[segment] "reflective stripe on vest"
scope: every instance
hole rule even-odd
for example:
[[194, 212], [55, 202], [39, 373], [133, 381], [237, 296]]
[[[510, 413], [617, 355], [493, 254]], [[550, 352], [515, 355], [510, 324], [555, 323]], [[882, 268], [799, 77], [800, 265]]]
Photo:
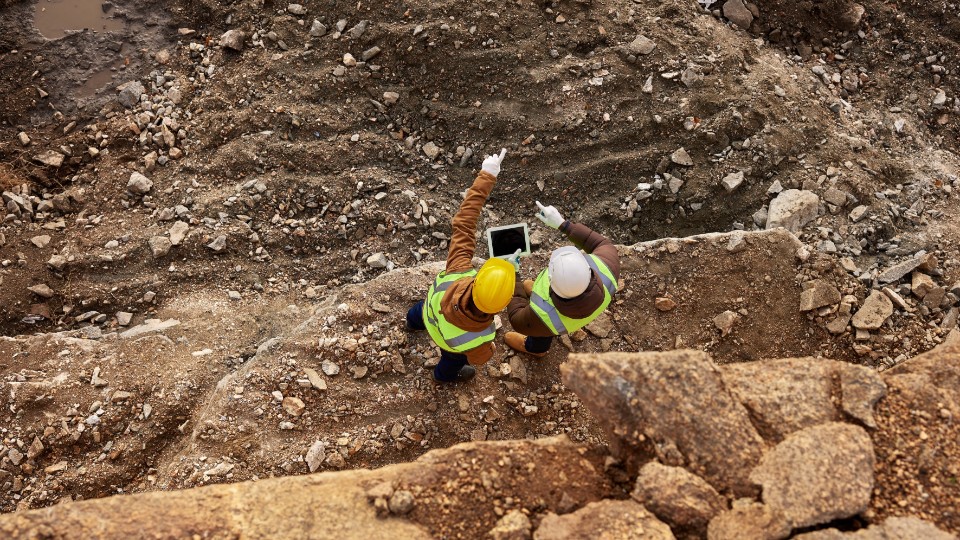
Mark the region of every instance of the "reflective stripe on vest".
[[590, 267], [598, 276], [604, 288], [604, 299], [600, 306], [591, 314], [582, 319], [572, 319], [561, 314], [554, 305], [550, 297], [548, 270], [543, 270], [536, 280], [530, 298], [530, 304], [533, 310], [545, 325], [556, 335], [561, 335], [574, 332], [590, 323], [604, 311], [617, 291], [616, 281], [608, 268], [604, 265], [600, 259], [592, 255], [586, 255], [586, 259]]
[[475, 332], [467, 332], [447, 321], [442, 314], [441, 307], [442, 298], [451, 285], [460, 279], [476, 275], [477, 271], [472, 269], [468, 271], [449, 274], [442, 272], [429, 287], [426, 300], [423, 306], [423, 313], [425, 325], [433, 341], [442, 349], [459, 353], [471, 350], [485, 343], [493, 341], [496, 335], [496, 327], [493, 322], [485, 329]]

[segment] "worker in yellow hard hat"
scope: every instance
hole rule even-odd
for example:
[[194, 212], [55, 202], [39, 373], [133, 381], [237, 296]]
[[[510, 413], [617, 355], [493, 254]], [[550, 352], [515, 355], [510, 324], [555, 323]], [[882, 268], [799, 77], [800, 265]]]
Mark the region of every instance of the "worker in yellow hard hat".
[[480, 212], [495, 184], [507, 149], [502, 149], [501, 154], [487, 156], [478, 175], [452, 221], [452, 234], [445, 270], [438, 275], [428, 289], [426, 299], [417, 303], [407, 312], [407, 328], [411, 330], [427, 330], [433, 341], [441, 350], [441, 358], [434, 371], [435, 380], [443, 382], [460, 382], [469, 380], [475, 376], [476, 370], [473, 366], [484, 365], [495, 353], [494, 341], [496, 334], [494, 315], [506, 307], [514, 293], [518, 263], [517, 257], [511, 262], [498, 258], [492, 258], [485, 262], [478, 271], [473, 266], [472, 261], [475, 251], [475, 231]]

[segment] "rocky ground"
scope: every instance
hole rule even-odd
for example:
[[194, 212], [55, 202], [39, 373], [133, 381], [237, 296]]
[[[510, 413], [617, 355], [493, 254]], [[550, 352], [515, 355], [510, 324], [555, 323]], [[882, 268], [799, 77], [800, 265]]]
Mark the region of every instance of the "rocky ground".
[[[104, 16], [122, 22], [122, 30], [73, 32], [47, 40], [33, 26], [33, 4], [0, 0], [0, 309], [0, 436], [0, 509], [10, 511], [114, 494], [398, 463], [459, 442], [518, 439], [564, 434], [577, 443], [600, 445], [612, 441], [558, 374], [569, 352], [700, 349], [720, 363], [816, 355], [885, 371], [939, 344], [957, 324], [960, 287], [957, 216], [959, 103], [955, 75], [960, 30], [952, 6], [925, 2], [809, 2], [579, 1], [472, 6], [449, 3], [366, 4], [178, 1], [166, 4], [116, 1]], [[501, 177], [481, 220], [481, 227], [528, 221], [537, 250], [522, 270], [532, 277], [561, 239], [532, 219], [535, 199], [555, 205], [623, 245], [623, 288], [608, 315], [537, 362], [502, 351], [471, 385], [438, 388], [428, 376], [436, 355], [427, 338], [402, 331], [402, 311], [421, 296], [447, 249], [450, 220], [484, 153], [509, 148]], [[951, 428], [953, 417], [880, 402], [877, 423], [901, 427], [894, 440], [925, 455], [911, 473], [879, 470], [870, 524], [904, 509], [957, 533], [958, 524], [937, 511], [955, 496], [956, 472], [940, 473], [937, 497], [919, 476], [937, 456], [956, 457], [955, 447], [924, 444], [932, 432]]]

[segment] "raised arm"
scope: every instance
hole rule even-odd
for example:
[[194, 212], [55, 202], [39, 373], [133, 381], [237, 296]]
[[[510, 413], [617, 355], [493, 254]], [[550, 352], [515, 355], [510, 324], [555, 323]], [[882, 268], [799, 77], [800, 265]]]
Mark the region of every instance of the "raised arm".
[[476, 228], [480, 213], [495, 184], [500, 168], [500, 163], [507, 152], [504, 148], [499, 155], [488, 156], [483, 163], [483, 168], [474, 181], [473, 185], [468, 189], [465, 197], [452, 221], [452, 233], [446, 266], [447, 272], [469, 269], [472, 265], [472, 259], [476, 250]]

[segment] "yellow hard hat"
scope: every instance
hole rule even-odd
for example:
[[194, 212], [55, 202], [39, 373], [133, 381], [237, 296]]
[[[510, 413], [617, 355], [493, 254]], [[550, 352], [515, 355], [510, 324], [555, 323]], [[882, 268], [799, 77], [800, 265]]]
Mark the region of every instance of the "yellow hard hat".
[[485, 262], [476, 275], [473, 288], [472, 298], [476, 306], [484, 313], [493, 314], [500, 312], [509, 304], [514, 292], [516, 278], [514, 266], [510, 263], [500, 258], [491, 258]]

